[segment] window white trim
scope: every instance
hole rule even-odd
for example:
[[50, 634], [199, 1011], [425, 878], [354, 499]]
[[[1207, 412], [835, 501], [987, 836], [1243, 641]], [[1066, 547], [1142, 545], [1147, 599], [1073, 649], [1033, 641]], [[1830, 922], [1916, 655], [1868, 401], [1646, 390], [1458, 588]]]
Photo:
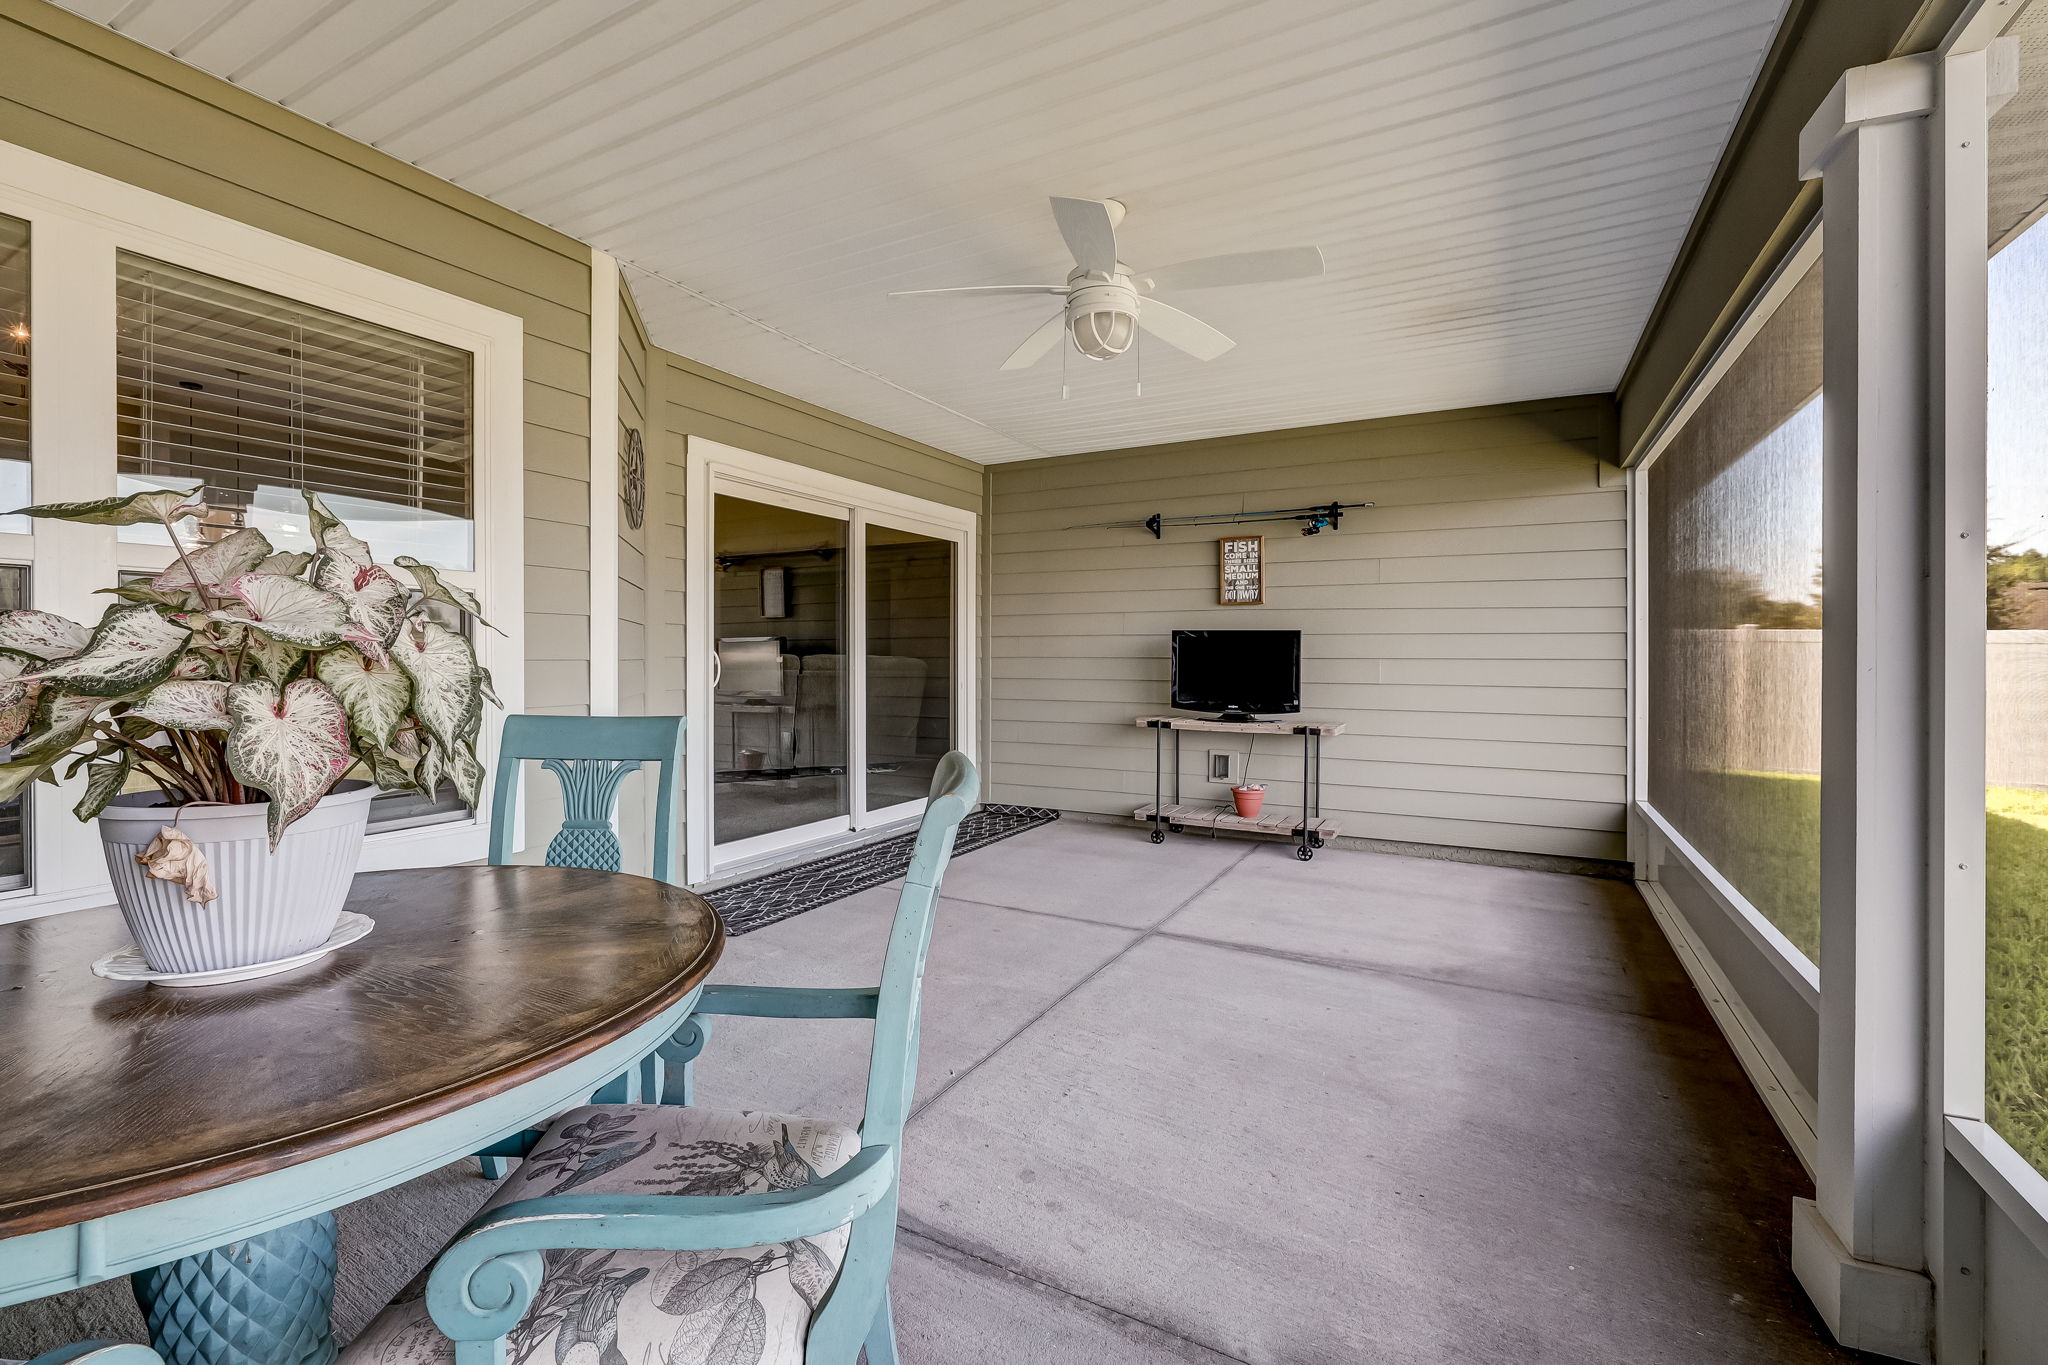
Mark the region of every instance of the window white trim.
[[[464, 349], [473, 355], [475, 571], [450, 577], [477, 592], [503, 636], [480, 630], [477, 649], [509, 711], [522, 708], [524, 679], [523, 374], [524, 328], [520, 318], [13, 144], [0, 142], [0, 211], [31, 222], [31, 280], [33, 496], [40, 502], [112, 496], [116, 489], [115, 255], [126, 249]], [[71, 816], [76, 789], [32, 788], [30, 888], [0, 895], [0, 923], [111, 900], [96, 832]], [[24, 535], [0, 534], [0, 561], [30, 563], [32, 604], [90, 623], [106, 603], [93, 589], [111, 585], [124, 558], [147, 567], [149, 546], [119, 547], [112, 529], [43, 522]], [[361, 870], [454, 863], [482, 858], [488, 845], [488, 809], [467, 820], [373, 835], [366, 841]], [[481, 753], [487, 768], [495, 755], [496, 730], [487, 726]]]
[[[707, 606], [713, 599], [712, 515], [714, 491], [729, 491], [784, 505], [808, 504], [821, 513], [847, 519], [850, 537], [860, 534], [868, 520], [954, 542], [956, 563], [953, 586], [955, 745], [977, 761], [978, 633], [978, 514], [694, 436], [686, 438], [685, 539], [686, 881], [698, 885], [738, 865], [797, 844], [899, 822], [922, 804], [908, 803], [878, 811], [864, 811], [865, 725], [848, 721], [849, 816], [717, 849], [714, 857], [711, 808], [714, 716], [711, 659], [715, 615]], [[849, 553], [856, 570], [849, 576], [850, 630], [861, 630], [863, 553]], [[857, 678], [848, 705], [848, 717], [864, 716]], [[849, 638], [849, 655], [862, 643]]]
[[1666, 846], [1679, 852], [1728, 913], [1784, 972], [1805, 982], [1808, 990], [1817, 990], [1817, 968], [1652, 807], [1649, 783], [1652, 736], [1648, 703], [1649, 660], [1650, 485], [1654, 465], [1822, 256], [1821, 224], [1816, 220], [1784, 258], [1679, 403], [1644, 443], [1628, 467], [1629, 541], [1628, 553], [1629, 807], [1630, 856], [1640, 880], [1656, 882], [1656, 860], [1648, 855], [1650, 838], [1661, 838]]

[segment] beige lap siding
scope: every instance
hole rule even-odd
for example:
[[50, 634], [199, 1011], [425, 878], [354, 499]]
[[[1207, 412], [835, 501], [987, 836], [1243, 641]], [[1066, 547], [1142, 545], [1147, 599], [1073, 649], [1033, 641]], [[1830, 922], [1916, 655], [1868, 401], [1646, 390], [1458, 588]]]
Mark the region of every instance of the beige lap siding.
[[[1152, 797], [1152, 738], [1131, 721], [1167, 702], [1169, 633], [1175, 628], [1292, 628], [1303, 631], [1304, 713], [1345, 723], [1347, 734], [1326, 743], [1324, 807], [1349, 834], [1392, 840], [1598, 858], [1621, 858], [1625, 772], [1626, 498], [1608, 454], [1611, 411], [1603, 398], [1568, 398], [997, 466], [990, 473], [989, 799], [1123, 815]], [[1293, 526], [1169, 528], [1158, 542], [1143, 530], [1071, 529], [1084, 523], [1330, 502], [1378, 504], [1346, 515], [1341, 530], [1303, 538]], [[1247, 531], [1266, 535], [1266, 604], [1224, 607], [1217, 602], [1217, 538]], [[1259, 738], [1251, 777], [1269, 784], [1268, 803], [1299, 803], [1299, 740]], [[1227, 789], [1202, 779], [1208, 748], [1245, 748], [1241, 739], [1190, 734], [1183, 738], [1183, 794], [1224, 801]]]

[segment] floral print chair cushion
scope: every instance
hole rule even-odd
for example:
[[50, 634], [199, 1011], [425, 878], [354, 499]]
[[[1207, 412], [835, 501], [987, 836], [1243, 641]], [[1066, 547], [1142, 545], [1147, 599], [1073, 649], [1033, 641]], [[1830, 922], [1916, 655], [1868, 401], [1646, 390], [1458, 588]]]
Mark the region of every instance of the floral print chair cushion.
[[[669, 1252], [578, 1250], [544, 1252], [545, 1276], [528, 1315], [508, 1338], [507, 1365], [801, 1365], [808, 1325], [844, 1258], [849, 1233], [842, 1229], [822, 1237], [730, 1250]], [[560, 1116], [485, 1207], [570, 1191], [592, 1194], [739, 1195], [795, 1188], [831, 1172], [859, 1153], [861, 1142], [855, 1128], [823, 1120], [661, 1105], [609, 1105], [578, 1108]], [[454, 1359], [453, 1344], [435, 1328], [423, 1300], [425, 1276], [382, 1312], [344, 1352], [339, 1365], [441, 1365]]]

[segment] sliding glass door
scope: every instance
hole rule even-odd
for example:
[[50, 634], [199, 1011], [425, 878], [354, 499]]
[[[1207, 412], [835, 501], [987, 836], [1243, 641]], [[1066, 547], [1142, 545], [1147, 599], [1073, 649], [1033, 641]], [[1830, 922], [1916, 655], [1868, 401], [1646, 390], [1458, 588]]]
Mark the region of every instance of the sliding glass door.
[[849, 812], [846, 689], [848, 521], [799, 507], [720, 493], [714, 509], [714, 655], [713, 814], [718, 847], [772, 847], [846, 829]]
[[940, 758], [959, 743], [970, 706], [965, 548], [973, 522], [952, 526], [887, 505], [906, 500], [820, 476], [775, 482], [708, 470], [699, 487], [710, 511], [692, 548], [692, 593], [706, 610], [691, 610], [691, 645], [710, 664], [691, 705], [692, 780], [709, 800], [693, 804], [696, 849], [693, 881], [917, 816]]
[[865, 613], [865, 810], [877, 815], [913, 808], [926, 797], [938, 761], [953, 745], [955, 547], [951, 540], [871, 522], [864, 527]]

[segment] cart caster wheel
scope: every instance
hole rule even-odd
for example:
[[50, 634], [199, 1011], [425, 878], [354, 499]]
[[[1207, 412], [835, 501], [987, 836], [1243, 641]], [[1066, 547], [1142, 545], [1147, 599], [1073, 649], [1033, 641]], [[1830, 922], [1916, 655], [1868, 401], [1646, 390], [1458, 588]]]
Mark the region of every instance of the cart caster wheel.
[[1312, 859], [1314, 855], [1312, 849], [1307, 847], [1297, 847], [1296, 854], [1297, 858], [1302, 861], [1307, 861]]
[[1184, 826], [1179, 824], [1170, 824], [1169, 829], [1176, 834], [1184, 833]]
[[1325, 841], [1320, 835], [1311, 835], [1309, 842], [1311, 849], [1319, 849], [1325, 846]]
[[1165, 832], [1158, 829], [1153, 829], [1149, 835], [1150, 841], [1156, 844], [1160, 844], [1164, 842], [1165, 838]]

